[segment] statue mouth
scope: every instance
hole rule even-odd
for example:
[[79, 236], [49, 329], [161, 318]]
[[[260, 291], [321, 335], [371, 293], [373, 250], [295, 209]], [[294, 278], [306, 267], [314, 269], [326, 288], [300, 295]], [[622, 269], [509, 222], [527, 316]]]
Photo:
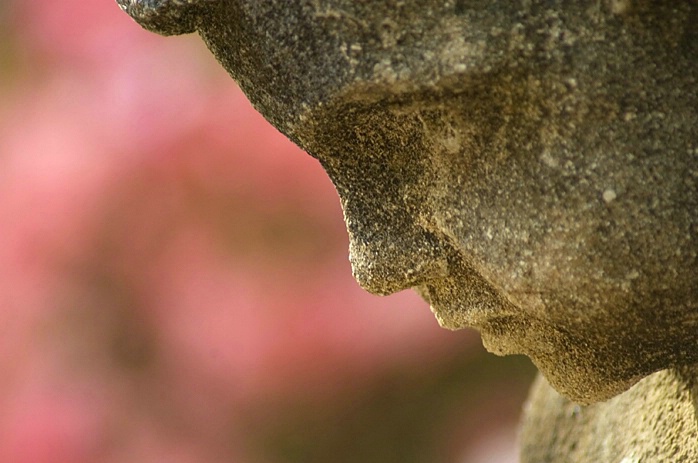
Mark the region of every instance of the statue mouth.
[[483, 332], [495, 320], [502, 320], [513, 317], [518, 312], [517, 308], [476, 273], [463, 273], [459, 272], [443, 278], [426, 282], [411, 288], [428, 303], [440, 326], [452, 330], [457, 330], [465, 328], [473, 328]]

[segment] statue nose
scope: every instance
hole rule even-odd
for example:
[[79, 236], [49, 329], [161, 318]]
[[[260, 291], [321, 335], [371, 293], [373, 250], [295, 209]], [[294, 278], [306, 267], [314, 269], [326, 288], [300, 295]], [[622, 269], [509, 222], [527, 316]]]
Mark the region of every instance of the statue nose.
[[393, 207], [386, 210], [374, 210], [368, 213], [364, 210], [359, 213], [353, 211], [351, 207], [345, 207], [345, 218], [350, 239], [349, 255], [353, 276], [362, 288], [376, 295], [386, 295], [419, 285], [430, 279], [445, 275], [447, 268], [447, 262], [438, 237], [417, 224], [403, 213]]
[[436, 177], [429, 152], [431, 146], [423, 140], [424, 121], [408, 112], [396, 111], [366, 111], [360, 106], [349, 105], [338, 110], [330, 110], [334, 120], [339, 117], [346, 118], [346, 126], [354, 129], [331, 139], [318, 151], [317, 156], [333, 182], [340, 197], [350, 241], [349, 254], [353, 275], [362, 288], [377, 295], [385, 295], [420, 285], [430, 280], [445, 276], [447, 272], [447, 239], [431, 226], [431, 195]]
[[176, 35], [194, 32], [197, 28], [206, 2], [199, 0], [116, 0], [120, 7], [125, 11], [144, 28], [153, 32], [163, 35]]

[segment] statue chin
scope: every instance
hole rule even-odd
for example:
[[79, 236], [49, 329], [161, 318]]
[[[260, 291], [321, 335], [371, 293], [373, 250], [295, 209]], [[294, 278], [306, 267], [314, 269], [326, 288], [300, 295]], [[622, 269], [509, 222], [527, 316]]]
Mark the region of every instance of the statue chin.
[[[604, 401], [627, 390], [642, 378], [671, 364], [671, 352], [649, 349], [638, 352], [635, 336], [631, 334], [624, 338], [618, 337], [609, 342], [608, 322], [597, 325], [566, 325], [564, 319], [542, 321], [531, 308], [519, 308], [510, 303], [493, 300], [475, 299], [468, 286], [460, 286], [460, 292], [468, 295], [460, 296], [452, 289], [458, 285], [447, 285], [445, 290], [426, 285], [414, 288], [430, 305], [440, 325], [449, 329], [473, 328], [480, 332], [483, 344], [488, 351], [497, 355], [526, 355], [532, 360], [554, 388], [569, 399], [581, 405]], [[666, 347], [673, 343], [665, 339], [658, 345]], [[470, 306], [463, 305], [462, 300], [470, 301]], [[693, 335], [685, 332], [684, 339]], [[686, 364], [692, 363], [687, 357]]]

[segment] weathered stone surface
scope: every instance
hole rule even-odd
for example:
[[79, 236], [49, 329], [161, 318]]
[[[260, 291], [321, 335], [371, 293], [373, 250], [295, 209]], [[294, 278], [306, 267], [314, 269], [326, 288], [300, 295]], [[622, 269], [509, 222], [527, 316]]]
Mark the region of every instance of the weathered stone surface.
[[413, 287], [429, 301], [441, 325], [450, 328], [474, 327], [481, 332], [486, 347], [497, 354], [523, 353], [531, 357], [554, 387], [572, 400], [588, 403], [611, 398], [654, 371], [698, 363], [698, 27], [698, 5], [694, 2], [633, 0], [543, 1], [422, 0], [361, 2], [353, 0], [117, 0], [146, 28], [168, 34], [196, 29], [260, 111], [281, 131], [321, 161], [338, 189], [351, 239], [350, 256], [355, 277], [364, 288], [379, 295]]
[[567, 462], [584, 463], [614, 462], [623, 463], [658, 462], [669, 463], [698, 462], [698, 428], [696, 418], [696, 407], [698, 403], [698, 368], [692, 367], [658, 372], [642, 380], [625, 393], [606, 402], [585, 406], [576, 405], [558, 394], [542, 377], [537, 380], [526, 408], [521, 437], [521, 463]]

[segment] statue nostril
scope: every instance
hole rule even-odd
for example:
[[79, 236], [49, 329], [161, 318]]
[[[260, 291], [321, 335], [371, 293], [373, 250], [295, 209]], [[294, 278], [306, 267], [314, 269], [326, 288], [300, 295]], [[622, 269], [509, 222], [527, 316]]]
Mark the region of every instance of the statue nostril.
[[116, 0], [120, 7], [145, 29], [163, 35], [179, 35], [194, 32], [200, 23], [200, 18], [204, 3], [211, 3], [211, 0]]

